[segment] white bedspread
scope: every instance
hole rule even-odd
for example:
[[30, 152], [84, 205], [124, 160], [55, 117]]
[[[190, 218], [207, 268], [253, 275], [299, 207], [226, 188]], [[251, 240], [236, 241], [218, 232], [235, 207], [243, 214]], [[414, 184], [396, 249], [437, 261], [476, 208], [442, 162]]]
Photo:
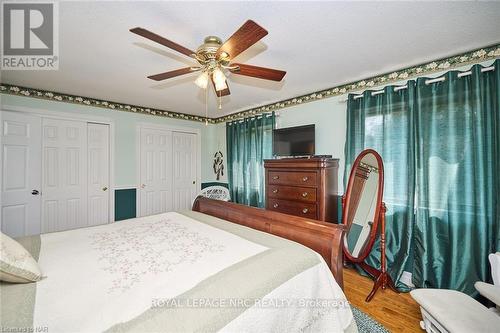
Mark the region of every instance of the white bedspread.
[[51, 332], [98, 332], [106, 330], [114, 324], [132, 319], [151, 307], [153, 299], [174, 297], [193, 287], [199, 282], [233, 264], [265, 250], [263, 246], [245, 240], [232, 234], [196, 221], [177, 213], [172, 212], [164, 214], [129, 220], [104, 226], [42, 235], [39, 262], [47, 278], [37, 284], [36, 300], [34, 318], [34, 326], [48, 326]]
[[353, 323], [353, 317], [348, 303], [341, 289], [333, 279], [331, 273], [321, 257], [321, 263], [297, 275], [280, 286], [264, 297], [257, 306], [253, 306], [223, 328], [221, 332], [228, 333], [235, 332], [246, 333], [258, 332], [354, 332], [358, 329]]
[[[341, 289], [336, 283], [321, 256], [300, 245], [211, 217], [202, 218], [194, 213], [186, 215], [172, 212], [158, 215], [128, 220], [101, 226], [41, 235], [39, 263], [46, 278], [36, 284], [32, 327], [48, 327], [49, 332], [100, 332], [108, 330], [123, 332], [138, 331], [188, 331], [187, 326], [227, 332], [285, 332], [294, 331], [317, 332], [354, 332], [356, 328], [352, 314]], [[152, 307], [157, 300], [166, 300], [199, 295], [233, 297], [233, 294], [250, 296], [257, 295], [257, 303], [240, 310], [179, 310], [166, 311]], [[208, 321], [206, 326], [183, 325], [201, 315]]]

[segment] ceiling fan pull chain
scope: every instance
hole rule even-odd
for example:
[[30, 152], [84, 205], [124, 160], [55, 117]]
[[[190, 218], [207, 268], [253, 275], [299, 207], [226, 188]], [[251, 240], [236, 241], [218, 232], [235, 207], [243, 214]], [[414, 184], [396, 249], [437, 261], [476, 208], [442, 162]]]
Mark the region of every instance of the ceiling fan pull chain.
[[208, 126], [208, 88], [205, 88], [205, 98], [206, 96], [205, 104], [205, 108], [206, 110], [205, 115], [206, 113], [205, 125]]

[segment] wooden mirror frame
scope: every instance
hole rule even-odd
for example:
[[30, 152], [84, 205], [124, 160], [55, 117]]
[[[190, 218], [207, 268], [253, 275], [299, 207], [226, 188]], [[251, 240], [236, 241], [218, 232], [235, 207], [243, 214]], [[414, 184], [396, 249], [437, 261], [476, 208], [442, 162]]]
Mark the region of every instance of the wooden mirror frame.
[[368, 240], [363, 249], [357, 257], [353, 257], [346, 245], [345, 240], [343, 243], [343, 250], [344, 254], [350, 262], [357, 263], [365, 262], [364, 261], [371, 251], [377, 235], [379, 219], [382, 208], [383, 187], [384, 181], [384, 168], [381, 156], [373, 149], [365, 149], [357, 157], [352, 166], [351, 169], [346, 192], [343, 198], [343, 207], [342, 222], [346, 227], [345, 239], [346, 239], [351, 227], [348, 223], [348, 218], [351, 200], [349, 200], [352, 194], [355, 177], [358, 167], [363, 157], [370, 154], [374, 155], [377, 161], [379, 171], [378, 173], [379, 177], [378, 181], [376, 209], [373, 218], [373, 223]]
[[[357, 157], [353, 164], [351, 169], [346, 192], [342, 199], [342, 205], [343, 211], [342, 218], [342, 222], [346, 227], [346, 231], [345, 238], [350, 230], [350, 225], [348, 225], [348, 216], [350, 201], [349, 199], [353, 191], [354, 179], [356, 174], [357, 168], [364, 156], [369, 154], [373, 154], [377, 161], [379, 172], [377, 195], [377, 201], [372, 228], [370, 232], [369, 238], [363, 250], [357, 258], [351, 255], [344, 240], [342, 243], [345, 263], [350, 262], [358, 265], [374, 279], [374, 285], [371, 291], [365, 300], [367, 302], [371, 301], [379, 287], [383, 289], [389, 288], [398, 293], [394, 283], [391, 278], [387, 273], [386, 266], [385, 243], [385, 218], [386, 208], [385, 204], [382, 200], [383, 194], [384, 175], [383, 162], [381, 156], [374, 149], [364, 149]], [[364, 261], [371, 251], [379, 229], [380, 222], [380, 242], [381, 252], [380, 269], [375, 268], [365, 263]]]

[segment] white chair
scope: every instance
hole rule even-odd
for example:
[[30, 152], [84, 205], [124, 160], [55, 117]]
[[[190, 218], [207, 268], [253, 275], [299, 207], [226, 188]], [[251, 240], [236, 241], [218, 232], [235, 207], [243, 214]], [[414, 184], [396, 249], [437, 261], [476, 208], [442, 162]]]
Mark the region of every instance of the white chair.
[[488, 283], [482, 282], [479, 281], [475, 283], [475, 288], [480, 294], [496, 304], [496, 308], [489, 308], [493, 311], [500, 317], [500, 252], [489, 255], [489, 261], [490, 261], [493, 285]]
[[212, 199], [224, 201], [229, 201], [230, 199], [230, 195], [229, 191], [226, 187], [220, 186], [211, 186], [204, 188], [200, 193], [201, 196], [206, 197]]
[[500, 324], [500, 311], [498, 310], [500, 305], [500, 252], [489, 255], [494, 285], [483, 282], [476, 282], [475, 287], [479, 293], [497, 305], [497, 308], [493, 308], [489, 309], [471, 297], [463, 293], [454, 290], [436, 289], [416, 289], [411, 291], [410, 294], [420, 306], [423, 319], [420, 326], [429, 333], [462, 332], [499, 332]]

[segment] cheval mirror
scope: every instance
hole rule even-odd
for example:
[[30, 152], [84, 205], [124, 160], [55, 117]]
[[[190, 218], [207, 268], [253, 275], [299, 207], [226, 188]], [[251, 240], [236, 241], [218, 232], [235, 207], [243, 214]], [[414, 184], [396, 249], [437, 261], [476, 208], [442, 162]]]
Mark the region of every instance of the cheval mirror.
[[[386, 208], [382, 200], [383, 194], [384, 170], [381, 156], [374, 149], [366, 149], [359, 154], [354, 163], [351, 170], [346, 193], [343, 199], [343, 213], [342, 222], [346, 227], [346, 233], [343, 244], [343, 250], [346, 263], [350, 262], [359, 266], [374, 279], [373, 289], [367, 297], [366, 302], [370, 302], [380, 286], [383, 290], [388, 286], [397, 292], [392, 280], [386, 271], [385, 240], [385, 216]], [[379, 231], [381, 252], [380, 268], [376, 268], [367, 264], [365, 260], [370, 253]]]

